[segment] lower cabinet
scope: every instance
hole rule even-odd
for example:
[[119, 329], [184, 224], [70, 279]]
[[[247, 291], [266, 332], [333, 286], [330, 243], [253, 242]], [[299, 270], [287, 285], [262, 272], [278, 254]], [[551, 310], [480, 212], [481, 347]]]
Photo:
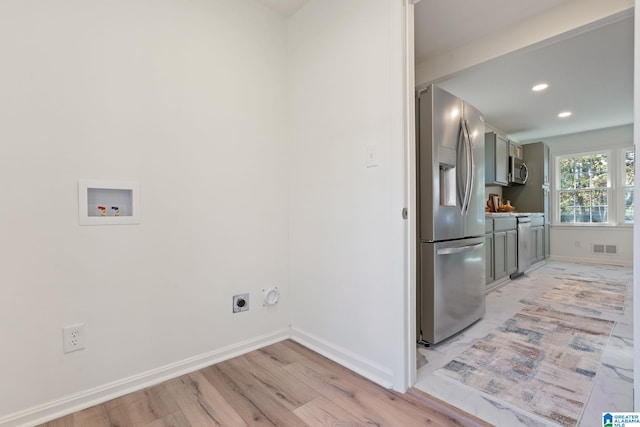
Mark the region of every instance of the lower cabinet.
[[544, 232], [544, 258], [547, 259], [550, 257], [550, 227], [548, 223], [548, 219], [545, 219]]
[[486, 285], [494, 281], [494, 273], [493, 250], [493, 233], [485, 234], [486, 263]]
[[546, 247], [545, 246], [545, 234], [544, 217], [540, 216], [531, 216], [531, 264], [536, 263], [544, 260], [545, 258]]
[[500, 232], [494, 232], [493, 239], [494, 251], [494, 280], [498, 280], [503, 278], [507, 276], [507, 265], [506, 242], [506, 231]]
[[517, 230], [510, 230], [506, 232], [506, 256], [507, 274], [511, 275], [517, 271], [517, 249]]
[[544, 237], [544, 226], [531, 227], [531, 232], [532, 236], [531, 241], [532, 246], [531, 255], [531, 260], [532, 264], [540, 261], [544, 260], [545, 256]]
[[515, 217], [501, 217], [497, 218], [487, 218], [485, 230], [486, 260], [486, 282], [489, 288], [492, 283], [504, 278], [513, 273], [517, 270], [517, 223]]

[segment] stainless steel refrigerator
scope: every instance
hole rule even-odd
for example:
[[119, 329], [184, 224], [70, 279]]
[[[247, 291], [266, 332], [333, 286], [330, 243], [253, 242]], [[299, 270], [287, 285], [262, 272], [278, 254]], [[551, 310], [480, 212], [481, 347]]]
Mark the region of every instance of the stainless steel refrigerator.
[[416, 93], [417, 123], [417, 163], [418, 257], [417, 310], [418, 342], [435, 344], [453, 335], [481, 318], [485, 312], [484, 175], [484, 140], [485, 126], [483, 117], [477, 109], [446, 91], [434, 85], [430, 85]]

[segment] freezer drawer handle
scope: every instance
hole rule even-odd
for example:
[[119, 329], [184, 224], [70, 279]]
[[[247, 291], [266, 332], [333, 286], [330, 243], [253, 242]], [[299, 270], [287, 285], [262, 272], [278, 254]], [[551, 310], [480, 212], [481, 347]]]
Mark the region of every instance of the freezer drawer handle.
[[441, 255], [456, 254], [465, 252], [473, 250], [480, 247], [484, 246], [484, 242], [482, 242], [477, 244], [457, 247], [449, 248], [438, 249], [436, 253], [437, 255]]

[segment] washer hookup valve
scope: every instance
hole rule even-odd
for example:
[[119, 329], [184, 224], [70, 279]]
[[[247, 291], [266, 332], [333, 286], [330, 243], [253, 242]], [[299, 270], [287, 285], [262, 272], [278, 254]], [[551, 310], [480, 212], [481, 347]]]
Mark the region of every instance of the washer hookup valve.
[[102, 206], [97, 206], [98, 210], [100, 210], [100, 215], [102, 216], [106, 216], [107, 214], [106, 207]]
[[114, 215], [116, 216], [120, 216], [120, 212], [119, 207], [115, 206], [113, 206], [110, 208], [114, 211]]

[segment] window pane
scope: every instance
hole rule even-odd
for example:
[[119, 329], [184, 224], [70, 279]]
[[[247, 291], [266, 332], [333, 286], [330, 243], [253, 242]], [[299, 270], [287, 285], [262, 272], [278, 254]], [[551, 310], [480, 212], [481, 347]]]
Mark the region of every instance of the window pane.
[[564, 159], [560, 161], [560, 189], [571, 189], [575, 188], [574, 179], [574, 159]]
[[575, 222], [575, 196], [574, 192], [560, 192], [560, 222]]
[[599, 154], [591, 156], [590, 161], [590, 167], [589, 171], [590, 181], [590, 188], [606, 188], [608, 183], [607, 174], [608, 176], [607, 156], [603, 154]]
[[575, 194], [575, 210], [576, 222], [583, 223], [587, 223], [591, 222], [590, 218], [591, 196], [591, 191], [577, 191]]
[[606, 154], [602, 153], [600, 154], [588, 155], [562, 159], [560, 161], [560, 190], [595, 188], [606, 188], [608, 185], [608, 159]]
[[604, 207], [600, 206], [602, 207], [592, 207], [591, 210], [591, 222], [596, 223], [606, 223], [607, 221], [607, 210], [606, 206]]
[[575, 223], [576, 221], [575, 214], [575, 210], [573, 207], [569, 207], [561, 210], [561, 212], [560, 219], [561, 223]]
[[630, 224], [634, 224], [634, 210], [633, 206], [634, 190], [632, 189], [626, 189], [625, 194], [625, 223]]
[[595, 190], [591, 192], [592, 203], [591, 201], [593, 207], [598, 206], [605, 206], [605, 208], [608, 204], [608, 194], [606, 190]]
[[625, 171], [625, 186], [634, 186], [634, 150], [629, 150], [625, 152], [625, 162], [626, 166]]
[[564, 191], [560, 193], [560, 222], [565, 223], [604, 223], [608, 222], [608, 194], [607, 190], [579, 190], [577, 191]]
[[591, 179], [589, 173], [591, 163], [589, 157], [584, 156], [576, 159], [574, 172], [575, 188], [578, 189], [589, 188]]

